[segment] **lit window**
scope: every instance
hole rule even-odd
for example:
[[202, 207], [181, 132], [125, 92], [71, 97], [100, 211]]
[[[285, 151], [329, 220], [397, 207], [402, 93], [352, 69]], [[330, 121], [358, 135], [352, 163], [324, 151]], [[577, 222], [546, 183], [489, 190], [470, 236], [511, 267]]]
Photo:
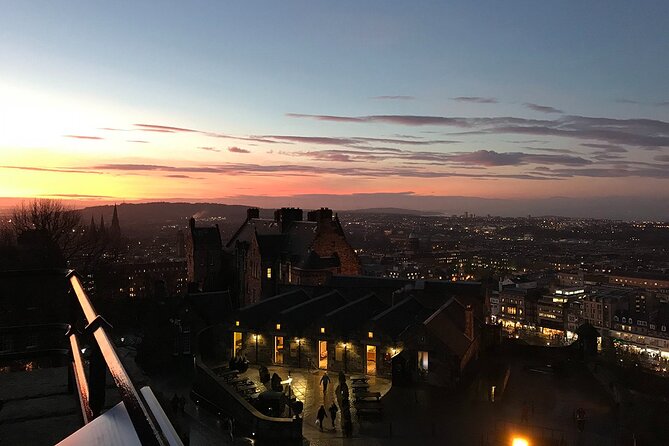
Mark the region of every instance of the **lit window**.
[[238, 321], [235, 321], [235, 326], [239, 327], [240, 325], [240, 321], [236, 320]]
[[369, 339], [373, 338], [373, 332], [369, 331], [371, 332], [368, 332], [368, 338], [371, 338]]
[[276, 330], [281, 330], [281, 325], [282, 324], [278, 323], [276, 325]]
[[266, 273], [266, 275], [267, 279], [271, 279], [272, 277], [272, 270], [271, 268], [267, 268]]
[[325, 333], [325, 327], [321, 327], [320, 329], [320, 333]]

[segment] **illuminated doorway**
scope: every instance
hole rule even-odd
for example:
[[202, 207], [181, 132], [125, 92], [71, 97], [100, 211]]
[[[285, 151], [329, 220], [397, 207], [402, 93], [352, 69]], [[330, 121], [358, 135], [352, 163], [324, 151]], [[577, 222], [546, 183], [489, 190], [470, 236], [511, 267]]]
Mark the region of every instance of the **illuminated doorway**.
[[376, 346], [372, 345], [366, 345], [366, 373], [372, 375], [376, 375], [376, 355], [377, 351]]
[[328, 362], [328, 354], [327, 341], [321, 340], [319, 342], [319, 360], [318, 364], [320, 370], [321, 369], [327, 370]]
[[243, 346], [243, 342], [242, 333], [240, 332], [234, 332], [233, 335], [233, 357], [235, 357], [241, 354]]
[[418, 351], [418, 369], [419, 373], [423, 374], [427, 374], [428, 370], [429, 361], [428, 358], [428, 352], [426, 351]]
[[282, 336], [275, 336], [274, 360], [275, 365], [276, 364], [283, 364], [284, 346], [284, 337]]

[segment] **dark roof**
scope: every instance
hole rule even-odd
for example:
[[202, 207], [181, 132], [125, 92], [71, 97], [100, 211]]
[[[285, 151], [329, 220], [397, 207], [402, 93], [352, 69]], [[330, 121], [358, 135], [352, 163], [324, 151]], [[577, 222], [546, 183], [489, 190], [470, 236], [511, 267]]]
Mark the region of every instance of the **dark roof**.
[[264, 234], [266, 235], [256, 234], [256, 236], [261, 256], [265, 260], [270, 260], [272, 261], [280, 259], [282, 251], [282, 247], [284, 242], [284, 234]]
[[306, 270], [320, 270], [340, 267], [341, 263], [339, 257], [335, 252], [333, 256], [327, 257], [322, 257], [318, 255], [315, 251], [310, 251], [309, 253], [299, 265], [298, 268]]
[[259, 329], [263, 328], [270, 320], [278, 315], [280, 311], [306, 301], [309, 300], [309, 296], [301, 289], [291, 291], [275, 296], [247, 306], [240, 309], [238, 313], [239, 320], [247, 327]]
[[191, 228], [191, 232], [194, 244], [201, 245], [212, 245], [218, 247], [222, 247], [218, 225], [214, 227], [197, 227]]
[[639, 279], [658, 280], [665, 281], [669, 281], [669, 275], [665, 274], [648, 272], [628, 272], [620, 271], [611, 274], [611, 276], [636, 278]]
[[396, 338], [405, 330], [410, 326], [417, 323], [421, 323], [433, 312], [419, 303], [416, 299], [410, 297], [405, 299], [372, 318], [370, 322], [375, 331], [391, 337]]
[[327, 313], [344, 305], [348, 302], [337, 290], [333, 291], [295, 305], [280, 312], [277, 316], [276, 321], [288, 325], [284, 328], [301, 330], [311, 325], [315, 322], [323, 318]]
[[218, 291], [198, 293], [190, 293], [187, 298], [193, 308], [208, 325], [213, 325], [219, 323], [224, 322], [225, 316], [230, 314], [232, 310], [232, 304], [230, 292], [226, 291]]
[[426, 319], [423, 323], [427, 331], [442, 343], [447, 346], [450, 351], [459, 356], [463, 356], [469, 348], [473, 340], [466, 337], [464, 333], [465, 321], [465, 307], [454, 298], [448, 301]]
[[365, 326], [367, 321], [382, 312], [388, 309], [388, 305], [383, 302], [373, 293], [368, 294], [348, 303], [332, 311], [325, 316], [327, 325], [335, 332], [344, 333], [348, 334], [360, 329]]

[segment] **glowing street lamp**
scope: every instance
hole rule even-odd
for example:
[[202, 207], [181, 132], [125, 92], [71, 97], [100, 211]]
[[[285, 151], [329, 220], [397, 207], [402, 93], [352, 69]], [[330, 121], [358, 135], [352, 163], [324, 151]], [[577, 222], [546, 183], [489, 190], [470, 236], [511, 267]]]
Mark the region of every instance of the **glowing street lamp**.
[[530, 446], [528, 441], [526, 439], [518, 437], [514, 437], [512, 442], [512, 446]]

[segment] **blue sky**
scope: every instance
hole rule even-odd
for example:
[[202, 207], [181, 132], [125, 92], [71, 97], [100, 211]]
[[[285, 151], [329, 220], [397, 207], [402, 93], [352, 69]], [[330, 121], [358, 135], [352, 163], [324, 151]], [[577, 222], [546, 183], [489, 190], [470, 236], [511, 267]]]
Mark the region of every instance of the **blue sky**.
[[[430, 195], [472, 195], [490, 197], [578, 195], [587, 183], [591, 195], [661, 195], [669, 177], [661, 173], [669, 159], [669, 1], [509, 1], [219, 2], [30, 2], [0, 2], [0, 101], [0, 115], [10, 130], [0, 137], [0, 162], [14, 186], [0, 191], [0, 196], [45, 195], [50, 184], [59, 183], [59, 195], [74, 195], [73, 185], [86, 185], [84, 195], [125, 199], [195, 197], [219, 189], [212, 197], [242, 195], [247, 188], [258, 194], [299, 193], [305, 188], [317, 193], [363, 193], [412, 191]], [[385, 148], [408, 151], [400, 158], [360, 156], [360, 143], [248, 140], [263, 135], [421, 139], [426, 146], [414, 147], [402, 142], [382, 142]], [[512, 123], [472, 121], [459, 125], [376, 119], [360, 121], [314, 118], [320, 116], [352, 117], [399, 116], [482, 118], [510, 117], [525, 120]], [[224, 142], [201, 133], [149, 133], [135, 124], [176, 127], [248, 138]], [[227, 179], [202, 171], [201, 165], [222, 165]], [[445, 169], [424, 153], [429, 145], [429, 152], [444, 155]], [[133, 131], [132, 138], [120, 138], [106, 127]], [[348, 175], [342, 189], [342, 168], [360, 168], [358, 175]], [[293, 174], [278, 173], [284, 165], [294, 166]], [[582, 117], [616, 120], [594, 123]], [[602, 135], [613, 128], [625, 135]], [[97, 172], [74, 175], [73, 169]], [[640, 126], [636, 119], [653, 120]]]

